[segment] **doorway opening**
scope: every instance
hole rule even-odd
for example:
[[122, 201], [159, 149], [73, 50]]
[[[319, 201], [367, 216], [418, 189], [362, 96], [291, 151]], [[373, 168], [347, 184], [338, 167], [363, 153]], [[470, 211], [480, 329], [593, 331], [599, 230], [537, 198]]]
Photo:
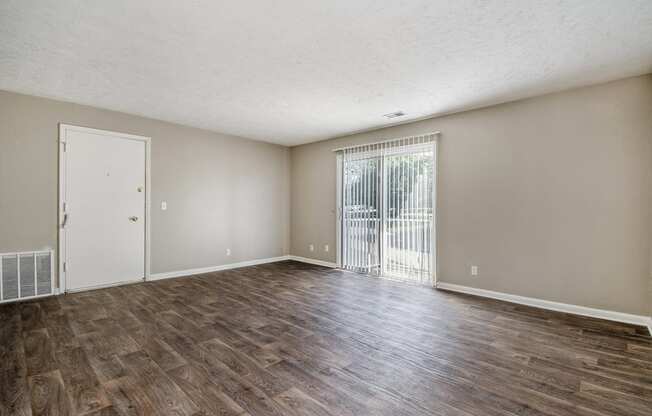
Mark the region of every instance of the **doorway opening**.
[[112, 286], [130, 282], [146, 280], [149, 274], [150, 253], [149, 242], [150, 220], [149, 212], [150, 188], [150, 138], [76, 126], [60, 124], [59, 170], [59, 291], [70, 292]]

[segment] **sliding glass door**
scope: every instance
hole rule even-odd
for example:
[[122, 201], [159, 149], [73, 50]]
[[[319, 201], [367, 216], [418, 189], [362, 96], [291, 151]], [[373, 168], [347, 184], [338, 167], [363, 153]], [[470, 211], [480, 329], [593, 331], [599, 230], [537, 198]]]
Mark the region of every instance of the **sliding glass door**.
[[381, 223], [381, 184], [380, 179], [382, 159], [372, 155], [359, 154], [354, 157], [348, 157], [343, 165], [344, 172], [343, 176], [344, 182], [342, 200], [342, 231], [343, 263], [344, 267], [357, 272], [380, 275], [382, 270], [381, 259], [382, 230]]
[[434, 149], [432, 145], [425, 146], [409, 146], [386, 155], [384, 159], [384, 180], [386, 184], [384, 218], [384, 236], [383, 275], [405, 280], [410, 280], [425, 284], [430, 284], [433, 271], [434, 254], [433, 250], [434, 214], [433, 194], [434, 190]]
[[432, 134], [369, 145], [346, 148], [338, 150], [338, 254], [339, 264], [342, 268], [372, 275], [430, 285], [434, 284], [435, 265], [435, 187], [436, 135]]

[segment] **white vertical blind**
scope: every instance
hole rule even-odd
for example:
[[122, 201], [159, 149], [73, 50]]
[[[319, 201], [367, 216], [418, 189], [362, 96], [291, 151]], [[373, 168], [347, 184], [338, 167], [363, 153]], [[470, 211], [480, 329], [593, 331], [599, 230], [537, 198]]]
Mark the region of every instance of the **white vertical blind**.
[[436, 150], [437, 132], [367, 145], [337, 149], [341, 162], [341, 184], [340, 205], [341, 219], [340, 240], [342, 267], [354, 271], [380, 276], [412, 281], [422, 284], [432, 284], [435, 269], [434, 258], [434, 236], [435, 206], [434, 201]]

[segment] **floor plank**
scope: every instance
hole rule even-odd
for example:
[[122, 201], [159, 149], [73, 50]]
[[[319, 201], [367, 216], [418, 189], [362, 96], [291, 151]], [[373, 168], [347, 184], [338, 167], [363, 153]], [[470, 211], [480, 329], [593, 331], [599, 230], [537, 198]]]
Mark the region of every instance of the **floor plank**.
[[34, 416], [43, 415], [68, 415], [72, 414], [68, 397], [66, 393], [64, 383], [58, 370], [46, 373], [42, 373], [29, 377], [29, 385], [31, 393], [31, 401], [32, 413]]

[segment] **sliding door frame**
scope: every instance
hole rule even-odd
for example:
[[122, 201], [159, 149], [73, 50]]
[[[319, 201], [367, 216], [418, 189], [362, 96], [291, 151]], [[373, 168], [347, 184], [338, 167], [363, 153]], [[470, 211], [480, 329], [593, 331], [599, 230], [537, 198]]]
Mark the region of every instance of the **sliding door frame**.
[[380, 276], [385, 276], [385, 254], [387, 250], [386, 221], [387, 214], [385, 209], [388, 205], [388, 197], [385, 191], [387, 188], [387, 175], [385, 174], [386, 162], [384, 152], [379, 158], [379, 165], [378, 172], [380, 176], [379, 185], [379, 215], [378, 214], [379, 222], [379, 235], [380, 239], [379, 248]]
[[[343, 254], [345, 249], [344, 232], [343, 228], [344, 224], [343, 193], [345, 188], [344, 161], [343, 154], [339, 151], [336, 155], [336, 264], [338, 268], [343, 268], [344, 259]], [[433, 189], [432, 201], [434, 212], [431, 239], [431, 264], [430, 266], [432, 287], [436, 287], [439, 273], [438, 248], [438, 219], [439, 215], [438, 192], [438, 172], [439, 168], [438, 145], [439, 139], [437, 138], [431, 142], [433, 153], [433, 165], [434, 163], [432, 183]], [[386, 239], [385, 224], [387, 201], [387, 196], [385, 190], [387, 186], [385, 172], [384, 172], [386, 160], [383, 154], [379, 159], [378, 171], [381, 175], [378, 192], [380, 201], [379, 226], [380, 239], [379, 246], [379, 255], [381, 276], [385, 274], [384, 254], [386, 247]]]
[[431, 237], [433, 246], [431, 250], [432, 252], [431, 263], [431, 270], [433, 274], [432, 279], [432, 287], [437, 287], [438, 275], [439, 275], [438, 238], [439, 233], [438, 228], [439, 204], [438, 203], [438, 173], [439, 167], [438, 148], [439, 136], [432, 142], [433, 152], [433, 162], [434, 166], [433, 171], [434, 178], [433, 179], [433, 201], [432, 201], [434, 210], [433, 217], [433, 228]]
[[336, 262], [337, 268], [343, 268], [343, 258], [342, 258], [344, 249], [343, 244], [343, 226], [344, 222], [343, 219], [344, 211], [342, 206], [343, 200], [343, 195], [342, 195], [344, 187], [343, 182], [344, 178], [343, 169], [344, 164], [343, 161], [343, 155], [337, 152], [336, 157]]

